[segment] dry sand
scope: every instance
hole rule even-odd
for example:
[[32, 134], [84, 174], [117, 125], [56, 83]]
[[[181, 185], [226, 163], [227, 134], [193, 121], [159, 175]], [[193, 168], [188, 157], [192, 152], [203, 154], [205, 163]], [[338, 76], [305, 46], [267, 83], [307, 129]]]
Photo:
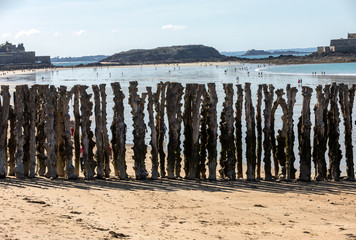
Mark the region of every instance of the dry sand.
[[[165, 179], [152, 181], [122, 180], [115, 179], [87, 181], [82, 179], [74, 181], [59, 179], [51, 181], [45, 178], [26, 179], [20, 180], [12, 177], [0, 180], [0, 239], [167, 239], [332, 239], [356, 239], [356, 184], [352, 182], [313, 182], [309, 183], [289, 182], [248, 182], [244, 180], [232, 181], [215, 181], [171, 180]], [[128, 158], [128, 172], [131, 177], [134, 173], [132, 159]], [[131, 156], [133, 150], [129, 150], [127, 156]], [[151, 169], [148, 162], [146, 168]]]

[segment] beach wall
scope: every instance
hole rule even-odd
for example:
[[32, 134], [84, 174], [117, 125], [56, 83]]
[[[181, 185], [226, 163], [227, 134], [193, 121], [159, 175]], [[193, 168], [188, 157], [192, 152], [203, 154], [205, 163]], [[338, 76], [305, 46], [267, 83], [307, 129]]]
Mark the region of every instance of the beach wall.
[[[18, 178], [44, 176], [53, 179], [60, 177], [76, 179], [82, 170], [86, 179], [115, 177], [127, 180], [126, 127], [124, 115], [124, 99], [128, 100], [133, 121], [133, 154], [135, 175], [136, 179], [180, 178], [208, 180], [245, 178], [249, 180], [263, 179], [268, 180], [281, 179], [290, 180], [297, 179], [304, 181], [333, 179], [340, 180], [340, 164], [342, 157], [340, 142], [345, 143], [346, 179], [354, 180], [354, 168], [352, 138], [352, 114], [356, 85], [335, 84], [322, 86], [317, 86], [315, 90], [307, 86], [302, 87], [302, 99], [298, 100], [302, 107], [301, 113], [294, 113], [297, 88], [287, 85], [285, 89], [275, 89], [273, 85], [262, 84], [258, 86], [256, 107], [252, 101], [251, 83], [237, 84], [235, 93], [233, 84], [222, 84], [225, 94], [221, 116], [217, 115], [217, 99], [215, 83], [203, 84], [188, 84], [184, 87], [176, 82], [159, 83], [155, 93], [150, 86], [142, 93], [138, 93], [138, 82], [132, 81], [129, 87], [129, 96], [125, 96], [119, 83], [110, 83], [114, 96], [113, 116], [110, 129], [107, 129], [106, 84], [92, 85], [93, 94], [88, 93], [88, 86], [75, 85], [71, 90], [64, 86], [57, 88], [51, 85], [18, 85], [11, 97], [8, 86], [1, 86], [0, 121], [0, 177], [14, 176]], [[275, 129], [275, 113], [279, 108], [282, 112], [282, 129]], [[340, 139], [339, 127], [343, 122], [345, 131], [344, 139]], [[309, 106], [313, 91], [317, 99], [315, 106]], [[241, 123], [245, 116], [246, 131], [244, 140]], [[301, 115], [296, 124], [293, 120], [293, 114]], [[151, 161], [152, 168], [148, 170], [146, 166], [147, 161]], [[294, 153], [294, 145], [298, 145], [299, 153]], [[299, 159], [299, 170], [294, 166]], [[148, 147], [145, 138], [151, 139]], [[218, 140], [220, 144], [220, 151], [218, 154]], [[168, 145], [164, 140], [168, 135]], [[242, 141], [246, 142], [244, 151]], [[294, 124], [298, 130], [294, 133]], [[111, 131], [111, 140], [107, 131]]]

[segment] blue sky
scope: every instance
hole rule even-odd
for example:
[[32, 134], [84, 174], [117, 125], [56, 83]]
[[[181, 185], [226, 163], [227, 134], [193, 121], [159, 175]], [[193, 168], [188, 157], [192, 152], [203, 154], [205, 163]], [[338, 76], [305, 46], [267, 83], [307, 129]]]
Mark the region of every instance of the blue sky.
[[140, 48], [146, 49], [162, 46], [193, 44], [202, 44], [214, 47], [220, 51], [232, 51], [253, 49], [269, 49], [315, 47], [321, 45], [329, 45], [330, 39], [337, 38], [345, 38], [348, 32], [356, 32], [356, 0], [340, 0], [336, 1], [322, 0], [215, 0], [178, 0], [174, 1], [168, 0], [73, 0], [0, 0], [0, 42], [24, 43], [26, 50], [32, 50], [42, 55], [61, 56], [77, 56], [103, 54], [110, 55], [117, 52]]

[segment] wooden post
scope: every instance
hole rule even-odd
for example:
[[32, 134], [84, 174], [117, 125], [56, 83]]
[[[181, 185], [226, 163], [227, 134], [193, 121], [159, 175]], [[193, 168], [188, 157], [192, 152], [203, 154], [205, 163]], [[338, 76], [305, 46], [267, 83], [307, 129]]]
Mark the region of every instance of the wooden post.
[[110, 149], [109, 142], [107, 127], [107, 116], [106, 105], [107, 107], [106, 96], [107, 96], [105, 91], [106, 87], [106, 84], [99, 84], [101, 99], [102, 106], [101, 104], [101, 116], [102, 126], [101, 126], [103, 142], [103, 148], [104, 166], [104, 170], [105, 176], [106, 178], [110, 177], [110, 171], [111, 173], [110, 166], [110, 159], [111, 153]]
[[236, 180], [236, 156], [235, 149], [234, 126], [233, 103], [233, 84], [223, 84], [225, 93], [225, 101], [223, 104], [223, 109], [221, 115], [221, 121], [220, 125], [221, 133], [220, 140], [221, 138], [221, 147], [220, 164], [222, 168], [220, 171], [220, 173], [223, 178], [227, 177], [230, 180]]
[[36, 87], [38, 92], [37, 107], [37, 113], [38, 115], [36, 125], [37, 130], [36, 141], [37, 160], [38, 162], [38, 173], [40, 176], [44, 176], [46, 171], [46, 163], [47, 157], [45, 154], [45, 145], [46, 139], [45, 130], [45, 117], [46, 99], [48, 91], [48, 85], [36, 85], [32, 87]]
[[6, 161], [7, 163], [7, 144], [8, 120], [10, 105], [10, 101], [9, 86], [2, 85], [1, 87], [1, 91], [0, 95], [1, 95], [3, 102], [2, 100], [2, 104], [0, 100], [0, 117], [1, 115], [0, 124], [0, 178], [5, 178], [7, 174]]
[[30, 138], [30, 118], [29, 103], [30, 105], [29, 96], [29, 90], [28, 85], [23, 85], [23, 95], [22, 95], [24, 106], [24, 113], [23, 111], [24, 119], [23, 125], [24, 143], [23, 149], [24, 153], [23, 159], [24, 169], [24, 176], [27, 177], [29, 176], [30, 164], [30, 142], [29, 144]]
[[137, 90], [138, 81], [131, 81], [129, 88], [129, 103], [132, 109], [133, 127], [134, 145], [132, 148], [134, 152], [133, 158], [135, 162], [134, 167], [136, 178], [137, 179], [141, 180], [146, 178], [148, 174], [146, 170], [145, 163], [145, 158], [147, 150], [147, 147], [145, 143], [145, 138], [146, 126], [144, 122], [144, 114], [145, 94], [140, 98], [137, 93], [138, 89]]
[[55, 136], [55, 110], [57, 106], [56, 101], [56, 89], [51, 85], [49, 89], [47, 87], [46, 92], [45, 115], [45, 121], [44, 130], [46, 138], [45, 148], [47, 153], [46, 166], [47, 164], [47, 170], [46, 176], [52, 179], [57, 178], [57, 169], [56, 165], [57, 161], [57, 153], [56, 155], [57, 142]]
[[326, 125], [325, 113], [327, 109], [328, 105], [328, 93], [329, 89], [325, 88], [323, 93], [321, 84], [316, 89], [317, 102], [314, 108], [315, 118], [314, 134], [313, 159], [315, 166], [316, 175], [315, 176], [316, 180], [324, 180], [326, 177], [326, 166], [325, 155], [327, 138], [326, 131], [327, 130]]
[[[169, 127], [169, 141], [168, 145], [167, 168], [167, 174], [168, 178], [172, 178], [179, 177], [180, 165], [180, 142], [179, 138], [180, 134], [180, 127], [182, 118], [181, 113], [181, 109], [182, 103], [181, 103], [183, 92], [183, 86], [179, 83], [168, 83], [166, 101], [167, 115]], [[199, 126], [199, 120], [198, 123]]]
[[345, 146], [346, 154], [345, 152], [346, 164], [347, 180], [354, 181], [355, 179], [354, 169], [353, 156], [352, 133], [352, 112], [353, 102], [354, 98], [355, 86], [352, 86], [350, 90], [347, 85], [343, 84], [339, 84], [340, 88], [339, 100], [344, 121], [345, 135]]
[[263, 131], [264, 135], [263, 147], [264, 151], [264, 156], [263, 160], [264, 162], [265, 176], [265, 180], [272, 180], [271, 165], [271, 160], [272, 142], [274, 138], [272, 140], [272, 135], [274, 135], [274, 129], [272, 129], [272, 118], [271, 116], [274, 93], [274, 88], [272, 84], [267, 85], [263, 83], [262, 87], [263, 87], [264, 96], [265, 108], [263, 112], [264, 118], [264, 127]]
[[[273, 119], [272, 124], [273, 122], [273, 129], [274, 127], [274, 118], [275, 112], [278, 106], [278, 105], [282, 107], [283, 114], [281, 118], [283, 123], [282, 128], [281, 130], [278, 130], [277, 140], [277, 144], [274, 149], [275, 149], [275, 156], [282, 168], [282, 177], [285, 178], [286, 176], [286, 151], [285, 153], [286, 146], [286, 142], [288, 131], [288, 126], [287, 122], [288, 116], [288, 109], [287, 104], [284, 98], [283, 97], [284, 93], [284, 89], [278, 89], [277, 91], [276, 89], [277, 98], [274, 105], [272, 109], [272, 115]], [[276, 178], [278, 177], [278, 173], [277, 169], [278, 169], [277, 161], [275, 161], [275, 172]]]
[[311, 141], [310, 137], [311, 131], [310, 108], [310, 100], [313, 92], [312, 88], [303, 85], [302, 90], [303, 99], [301, 115], [299, 119], [298, 128], [298, 135], [300, 163], [300, 173], [299, 180], [304, 181], [311, 181]]
[[206, 166], [207, 151], [207, 147], [208, 135], [207, 131], [208, 119], [208, 113], [209, 101], [208, 94], [206, 90], [204, 85], [202, 85], [202, 101], [200, 123], [200, 131], [199, 136], [200, 140], [199, 159], [200, 157], [199, 164], [200, 177], [206, 180], [206, 169], [205, 164]]
[[254, 119], [255, 114], [251, 96], [251, 91], [250, 87], [251, 83], [245, 83], [245, 115], [247, 128], [246, 135], [246, 152], [247, 170], [246, 174], [247, 176], [247, 180], [255, 180], [256, 155], [256, 144], [255, 123], [255, 117]]
[[275, 121], [275, 111], [277, 110], [278, 106], [279, 105], [277, 100], [275, 101], [274, 101], [271, 112], [271, 114], [270, 119], [271, 117], [270, 124], [271, 133], [270, 138], [272, 151], [274, 168], [274, 175], [275, 179], [278, 179], [279, 175], [279, 163], [277, 153], [277, 149], [275, 133], [275, 129], [274, 125]]
[[114, 95], [114, 105], [113, 109], [114, 113], [113, 120], [111, 128], [112, 132], [112, 143], [113, 159], [113, 163], [117, 170], [117, 176], [121, 179], [126, 179], [127, 175], [126, 171], [127, 169], [125, 157], [126, 151], [126, 145], [125, 147], [126, 139], [126, 125], [124, 119], [124, 106], [123, 101], [125, 97], [118, 82], [114, 82], [116, 83], [111, 83]]
[[263, 85], [258, 85], [257, 97], [256, 112], [257, 133], [257, 147], [256, 152], [257, 150], [256, 161], [256, 167], [257, 179], [261, 179], [261, 165], [262, 145], [262, 118], [261, 113], [262, 97], [262, 93]]
[[103, 147], [102, 122], [102, 118], [101, 111], [100, 106], [101, 108], [100, 100], [100, 96], [99, 87], [96, 85], [92, 85], [92, 90], [93, 88], [95, 106], [94, 110], [95, 116], [95, 128], [96, 148], [96, 152], [97, 168], [96, 173], [97, 171], [97, 178], [102, 179], [104, 176], [104, 172], [103, 168], [104, 164]]
[[217, 120], [217, 112], [216, 108], [218, 99], [217, 97], [215, 83], [208, 83], [208, 95], [209, 101], [207, 113], [207, 122], [208, 126], [207, 130], [208, 138], [207, 146], [208, 152], [208, 160], [209, 174], [208, 179], [211, 180], [216, 180], [217, 155], [217, 127], [218, 129]]
[[158, 179], [158, 146], [157, 142], [158, 138], [157, 131], [154, 120], [154, 109], [153, 107], [156, 99], [154, 99], [152, 92], [152, 87], [146, 87], [148, 95], [148, 104], [147, 108], [149, 115], [149, 121], [148, 126], [150, 127], [151, 131], [151, 138], [150, 142], [151, 148], [151, 153], [152, 171], [151, 169], [152, 174], [151, 178], [154, 179]]
[[81, 143], [83, 151], [84, 173], [86, 179], [90, 180], [94, 178], [94, 174], [95, 164], [92, 160], [92, 152], [91, 154], [93, 144], [92, 141], [91, 143], [92, 139], [90, 128], [91, 123], [90, 118], [92, 114], [92, 105], [93, 105], [90, 101], [92, 94], [87, 94], [86, 89], [89, 87], [85, 86], [80, 86], [80, 98], [81, 108], [80, 106], [81, 114], [81, 132], [82, 130], [81, 139]]
[[16, 96], [15, 107], [16, 113], [15, 111], [16, 117], [16, 166], [14, 170], [14, 171], [16, 178], [24, 178], [24, 166], [23, 162], [24, 150], [23, 152], [24, 141], [23, 128], [24, 118], [23, 114], [24, 110], [23, 93], [24, 85], [18, 85], [14, 88], [16, 88]]
[[29, 91], [30, 96], [29, 97], [29, 109], [30, 117], [29, 142], [29, 177], [31, 178], [35, 177], [36, 173], [36, 129], [37, 113], [36, 109], [37, 107], [36, 105], [38, 104], [37, 97], [38, 92], [37, 91], [37, 87], [32, 87]]
[[72, 90], [74, 97], [73, 105], [74, 123], [75, 121], [74, 130], [74, 141], [75, 159], [74, 161], [75, 173], [78, 177], [79, 176], [80, 168], [80, 147], [81, 149], [80, 142], [80, 124], [81, 120], [79, 108], [80, 90], [80, 85], [76, 85], [72, 88], [71, 92]]
[[62, 119], [63, 131], [59, 133], [59, 138], [62, 138], [64, 141], [63, 152], [62, 157], [65, 164], [65, 176], [69, 179], [75, 179], [78, 177], [75, 173], [75, 169], [73, 165], [73, 143], [71, 139], [71, 132], [69, 109], [69, 102], [72, 96], [72, 92], [71, 91], [67, 92], [67, 87], [63, 86], [61, 86], [59, 90], [60, 92], [60, 103], [62, 104], [61, 111]]
[[286, 180], [295, 179], [295, 174], [296, 170], [294, 167], [295, 158], [294, 151], [294, 139], [295, 141], [293, 118], [293, 111], [295, 102], [296, 94], [298, 91], [296, 87], [290, 87], [290, 84], [287, 85], [287, 102], [288, 115], [287, 122], [287, 127], [286, 150]]
[[332, 179], [338, 181], [340, 177], [340, 164], [342, 157], [342, 152], [340, 148], [339, 140], [340, 132], [339, 134], [340, 114], [338, 104], [337, 99], [338, 101], [339, 87], [336, 83], [332, 83], [330, 90], [330, 110], [328, 111], [328, 115], [327, 134], [329, 139], [328, 144], [329, 149], [328, 150], [329, 163], [328, 176], [327, 174], [328, 179]]
[[243, 166], [242, 145], [242, 123], [243, 103], [243, 90], [241, 84], [236, 84], [237, 90], [237, 99], [235, 105], [236, 110], [235, 115], [235, 133], [236, 137], [235, 144], [236, 142], [237, 162], [237, 178], [243, 178]]
[[183, 114], [184, 132], [184, 143], [183, 141], [184, 149], [183, 151], [184, 155], [184, 164], [185, 176], [189, 176], [190, 166], [192, 154], [192, 101], [192, 94], [194, 85], [192, 84], [186, 84], [185, 92], [184, 97], [184, 110]]
[[[191, 150], [189, 156], [190, 158], [188, 164], [188, 169], [186, 166], [186, 178], [192, 179], [199, 178], [200, 174], [199, 167], [200, 158], [199, 160], [199, 140], [200, 118], [200, 105], [201, 101], [202, 89], [201, 85], [196, 84], [192, 84], [190, 93], [191, 97], [190, 105], [191, 111], [188, 112], [188, 114], [191, 114], [191, 140], [190, 138], [191, 144], [190, 148]], [[167, 102], [168, 100], [168, 89], [167, 91]], [[185, 109], [185, 113], [188, 111]]]
[[[10, 129], [10, 137], [8, 143], [9, 155], [9, 159], [8, 163], [9, 169], [8, 175], [13, 176], [16, 174], [14, 173], [16, 158], [15, 153], [16, 155], [16, 114], [14, 108], [10, 105], [9, 115]], [[14, 102], [15, 107], [15, 91], [13, 94]]]
[[165, 133], [167, 129], [164, 122], [165, 115], [166, 95], [166, 89], [167, 83], [159, 82], [158, 87], [160, 90], [160, 101], [158, 105], [159, 111], [158, 110], [158, 115], [156, 117], [156, 126], [158, 126], [158, 149], [160, 161], [160, 174], [161, 178], [167, 177], [166, 176], [165, 159], [166, 155], [164, 151], [164, 143]]
[[63, 177], [65, 176], [65, 167], [66, 163], [65, 156], [66, 152], [65, 147], [65, 141], [62, 135], [64, 131], [64, 110], [65, 106], [64, 105], [67, 92], [67, 88], [64, 86], [60, 86], [58, 89], [58, 94], [57, 105], [58, 107], [56, 112], [57, 112], [56, 116], [57, 118], [56, 125], [57, 125], [56, 129], [57, 149], [57, 172], [58, 176]]

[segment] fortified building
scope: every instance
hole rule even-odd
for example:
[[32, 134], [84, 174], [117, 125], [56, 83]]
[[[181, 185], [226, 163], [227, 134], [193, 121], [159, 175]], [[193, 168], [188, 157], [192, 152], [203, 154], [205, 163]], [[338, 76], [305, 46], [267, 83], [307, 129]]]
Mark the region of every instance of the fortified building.
[[347, 39], [335, 39], [330, 41], [330, 46], [324, 46], [318, 47], [318, 53], [338, 52], [343, 53], [356, 53], [356, 33], [348, 33], [348, 35]]
[[5, 43], [0, 45], [0, 65], [5, 65], [12, 64], [19, 65], [46, 64], [50, 64], [50, 56], [36, 56], [34, 51], [30, 51], [26, 52], [24, 47], [22, 43], [18, 44], [17, 46], [12, 44], [8, 42]]

